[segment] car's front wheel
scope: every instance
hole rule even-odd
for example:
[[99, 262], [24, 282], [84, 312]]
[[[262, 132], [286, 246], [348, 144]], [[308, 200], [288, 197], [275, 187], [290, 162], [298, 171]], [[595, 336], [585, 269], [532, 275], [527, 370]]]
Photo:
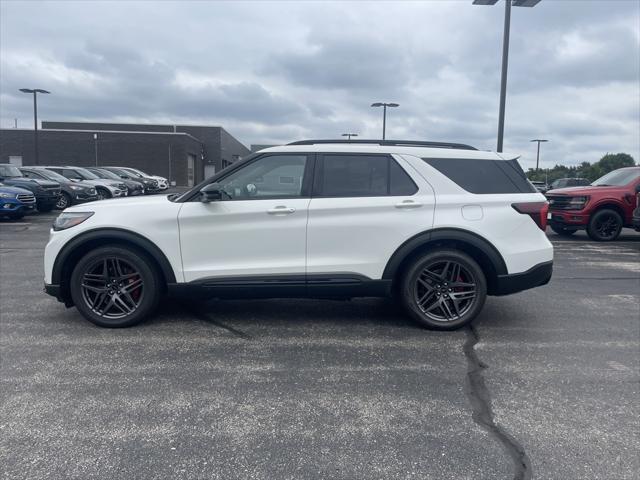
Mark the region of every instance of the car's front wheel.
[[160, 278], [154, 266], [144, 253], [137, 250], [119, 246], [97, 248], [83, 256], [73, 270], [70, 280], [70, 291], [74, 304], [84, 317], [96, 325], [114, 328], [131, 326], [140, 323], [155, 309], [159, 300], [162, 286]]
[[401, 295], [402, 303], [413, 318], [428, 328], [438, 330], [453, 330], [469, 324], [480, 312], [485, 302], [487, 290], [486, 279], [480, 266], [467, 254], [454, 250], [443, 249], [430, 252], [419, 257], [406, 269], [402, 280]]
[[596, 212], [591, 218], [587, 228], [587, 232], [590, 238], [596, 241], [614, 241], [620, 234], [622, 229], [623, 223], [622, 217], [614, 210], [604, 209]]
[[66, 192], [62, 192], [59, 197], [56, 203], [56, 208], [60, 210], [63, 210], [68, 207], [72, 204], [72, 200], [70, 195]]
[[107, 190], [102, 188], [96, 188], [98, 199], [99, 200], [108, 199], [112, 197], [111, 193]]

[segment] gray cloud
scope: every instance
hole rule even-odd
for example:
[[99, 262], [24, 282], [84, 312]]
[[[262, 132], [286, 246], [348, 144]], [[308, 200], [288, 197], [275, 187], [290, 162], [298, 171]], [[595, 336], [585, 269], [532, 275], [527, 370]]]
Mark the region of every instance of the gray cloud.
[[[503, 10], [499, 7], [476, 7], [468, 0], [417, 2], [42, 2], [0, 2], [0, 123], [6, 128], [18, 117], [21, 127], [32, 124], [30, 100], [17, 88], [35, 86], [54, 92], [39, 102], [41, 119], [200, 123], [222, 124], [245, 143], [279, 143], [306, 137], [337, 137], [345, 131], [357, 131], [363, 138], [380, 135], [380, 110], [368, 107], [372, 101], [396, 101], [402, 106], [389, 112], [388, 133], [390, 137], [460, 141], [486, 149], [495, 148]], [[523, 153], [525, 166], [535, 159], [529, 139], [544, 136], [552, 141], [544, 146], [544, 161], [551, 163], [593, 161], [608, 151], [627, 151], [640, 161], [640, 5], [633, 1], [544, 0], [534, 9], [513, 8], [505, 149]]]

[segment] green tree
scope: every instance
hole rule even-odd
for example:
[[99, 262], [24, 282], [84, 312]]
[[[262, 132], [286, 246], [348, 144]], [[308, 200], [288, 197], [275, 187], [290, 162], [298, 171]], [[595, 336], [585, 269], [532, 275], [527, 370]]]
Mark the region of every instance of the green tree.
[[607, 153], [597, 162], [592, 164], [586, 161], [576, 166], [568, 166], [556, 164], [553, 168], [537, 170], [530, 168], [527, 173], [527, 177], [533, 181], [546, 181], [550, 183], [559, 178], [586, 178], [591, 181], [593, 181], [611, 171], [621, 168], [635, 165], [635, 161], [631, 155], [624, 153], [611, 154]]

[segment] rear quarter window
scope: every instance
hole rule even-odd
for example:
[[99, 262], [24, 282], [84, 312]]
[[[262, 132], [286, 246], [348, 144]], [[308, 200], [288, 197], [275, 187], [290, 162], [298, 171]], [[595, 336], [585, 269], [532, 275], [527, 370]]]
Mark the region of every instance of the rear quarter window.
[[492, 160], [452, 158], [422, 158], [425, 162], [446, 176], [466, 191], [477, 194], [536, 193], [536, 189], [528, 180], [517, 160]]

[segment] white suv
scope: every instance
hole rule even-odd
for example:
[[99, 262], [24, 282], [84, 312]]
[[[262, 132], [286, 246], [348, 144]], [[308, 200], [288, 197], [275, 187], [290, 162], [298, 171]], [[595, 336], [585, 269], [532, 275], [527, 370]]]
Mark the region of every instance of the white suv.
[[88, 320], [105, 328], [135, 325], [151, 313], [164, 293], [211, 298], [304, 297], [344, 298], [395, 295], [413, 318], [430, 328], [448, 330], [468, 324], [482, 308], [487, 295], [503, 295], [546, 284], [552, 275], [553, 249], [545, 234], [547, 203], [526, 178], [516, 159], [458, 144], [427, 142], [318, 140], [297, 142], [264, 150], [233, 165], [180, 196], [138, 197], [67, 208], [55, 221], [45, 253], [45, 290], [69, 306], [75, 305]]

